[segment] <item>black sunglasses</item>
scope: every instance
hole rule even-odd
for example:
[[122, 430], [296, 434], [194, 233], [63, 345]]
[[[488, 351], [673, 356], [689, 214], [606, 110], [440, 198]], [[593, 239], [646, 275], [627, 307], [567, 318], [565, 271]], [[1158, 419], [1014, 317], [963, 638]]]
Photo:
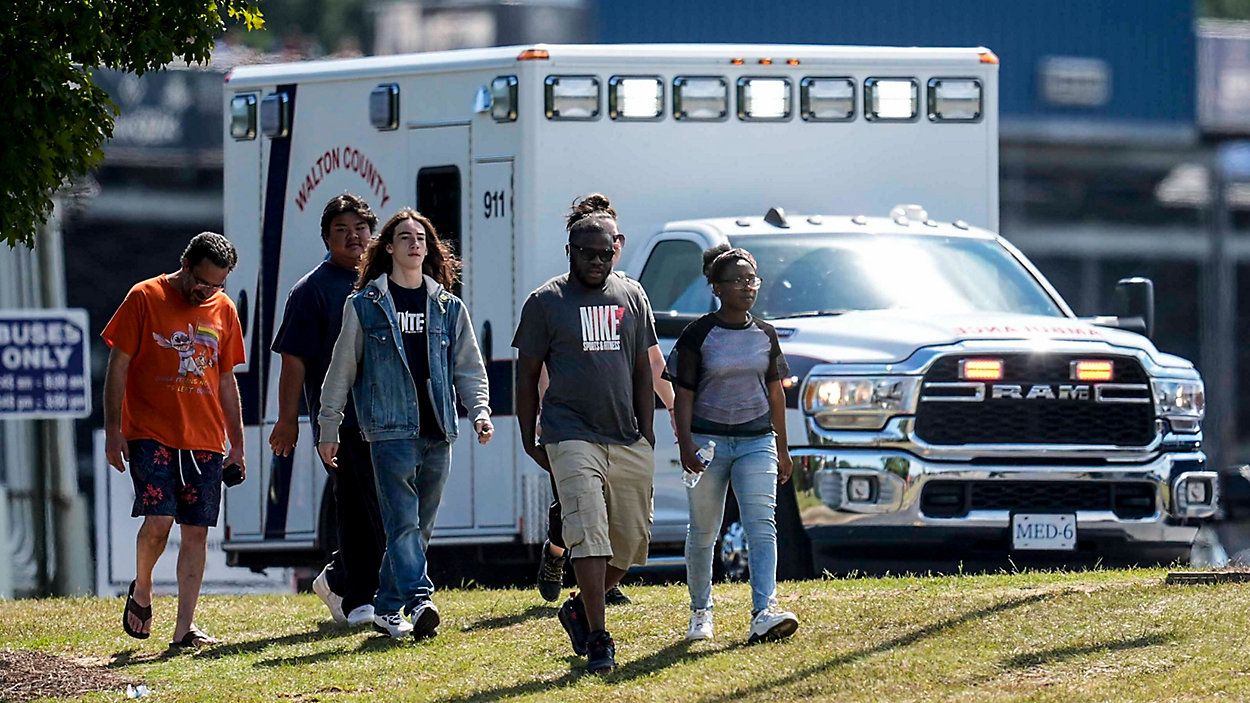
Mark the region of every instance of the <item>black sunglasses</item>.
[[605, 249], [596, 249], [588, 247], [583, 247], [570, 243], [568, 245], [571, 251], [575, 251], [580, 257], [588, 262], [597, 260], [606, 263], [610, 263], [615, 255], [615, 250], [611, 248]]

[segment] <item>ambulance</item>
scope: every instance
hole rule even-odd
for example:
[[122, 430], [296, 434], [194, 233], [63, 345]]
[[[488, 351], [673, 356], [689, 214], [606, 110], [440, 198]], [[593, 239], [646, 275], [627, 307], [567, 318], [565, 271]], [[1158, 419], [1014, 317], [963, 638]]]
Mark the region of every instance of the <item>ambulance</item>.
[[[778, 511], [784, 563], [804, 563], [849, 544], [906, 543], [977, 544], [995, 550], [1085, 551], [1115, 541], [1178, 549], [1192, 541], [1195, 521], [1215, 511], [1217, 483], [1200, 450], [1203, 386], [1191, 363], [1156, 350], [1146, 335], [1152, 314], [1149, 281], [1125, 281], [1123, 315], [1082, 321], [1020, 252], [994, 233], [998, 219], [997, 57], [986, 48], [676, 45], [543, 45], [239, 67], [225, 77], [225, 234], [239, 247], [239, 264], [228, 284], [242, 318], [249, 359], [241, 374], [250, 480], [226, 492], [225, 548], [232, 564], [250, 567], [318, 563], [334, 545], [332, 499], [305, 414], [293, 457], [273, 457], [265, 441], [277, 417], [278, 356], [268, 351], [291, 285], [324, 258], [318, 219], [325, 200], [343, 191], [365, 196], [381, 219], [408, 205], [425, 212], [466, 262], [458, 293], [468, 305], [488, 367], [497, 435], [489, 445], [458, 442], [431, 547], [457, 549], [459, 561], [496, 565], [531, 561], [545, 535], [550, 481], [520, 448], [513, 398], [516, 354], [509, 343], [528, 292], [567, 269], [563, 217], [574, 198], [593, 191], [610, 195], [627, 238], [622, 266], [650, 295], [665, 353], [686, 324], [714, 306], [699, 269], [700, 251], [723, 241], [755, 252], [764, 282], [757, 312], [778, 327], [789, 362], [787, 427], [797, 474]], [[653, 563], [678, 565], [687, 522], [686, 498], [667, 412], [658, 412]], [[748, 547], [731, 511], [722, 536], [719, 565], [728, 574], [742, 576]]]

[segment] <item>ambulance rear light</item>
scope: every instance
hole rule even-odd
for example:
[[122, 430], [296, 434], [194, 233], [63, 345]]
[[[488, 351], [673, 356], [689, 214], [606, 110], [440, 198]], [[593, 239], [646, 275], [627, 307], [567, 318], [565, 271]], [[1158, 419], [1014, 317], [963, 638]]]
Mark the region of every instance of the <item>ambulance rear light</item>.
[[553, 76], [545, 78], [545, 113], [549, 120], [580, 120], [584, 121], [598, 119], [600, 112], [600, 82], [596, 76]]
[[233, 97], [230, 104], [230, 134], [233, 139], [241, 141], [246, 140], [255, 140], [257, 131], [257, 98], [255, 94], [247, 94]]
[[979, 57], [980, 63], [987, 64], [991, 64], [995, 65], [999, 64], [999, 59], [993, 51], [987, 49], [979, 53]]
[[662, 117], [664, 102], [664, 82], [657, 76], [614, 76], [609, 79], [608, 104], [608, 111], [611, 119], [625, 121], [653, 121]]
[[673, 117], [678, 120], [699, 121], [723, 121], [728, 115], [728, 85], [725, 78], [713, 76], [677, 76], [673, 82]]
[[848, 78], [808, 77], [801, 80], [800, 87], [800, 113], [803, 120], [835, 122], [852, 120], [855, 115], [855, 82]]
[[980, 120], [982, 112], [982, 86], [980, 80], [968, 78], [933, 78], [928, 81], [928, 116], [931, 121], [944, 121], [967, 122]]
[[548, 50], [532, 48], [522, 51], [517, 57], [517, 61], [540, 60], [546, 60], [550, 58]]
[[865, 118], [871, 121], [914, 121], [918, 114], [919, 92], [917, 82], [909, 78], [868, 78], [864, 84]]
[[498, 76], [492, 80], [489, 90], [491, 98], [490, 110], [493, 119], [498, 122], [507, 122], [516, 121], [518, 113], [517, 103], [518, 93], [518, 80], [516, 76]]
[[398, 128], [399, 120], [399, 85], [392, 83], [378, 85], [370, 92], [368, 105], [370, 122], [377, 130], [394, 130]]
[[791, 81], [787, 78], [744, 77], [737, 80], [738, 114], [740, 119], [748, 121], [785, 121], [791, 118]]
[[271, 138], [284, 138], [289, 136], [290, 114], [290, 102], [289, 95], [284, 92], [275, 92], [265, 96], [261, 102], [260, 111], [260, 127], [263, 134]]

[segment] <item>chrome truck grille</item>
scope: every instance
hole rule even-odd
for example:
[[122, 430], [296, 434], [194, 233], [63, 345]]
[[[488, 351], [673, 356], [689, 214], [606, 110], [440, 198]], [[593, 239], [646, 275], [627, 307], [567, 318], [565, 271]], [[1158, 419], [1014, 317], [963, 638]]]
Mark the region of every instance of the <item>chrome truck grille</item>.
[[[1114, 372], [1111, 382], [1085, 382], [1072, 379], [1072, 364], [1092, 357], [1052, 354], [998, 354], [990, 355], [950, 355], [937, 360], [925, 376], [916, 418], [915, 433], [922, 440], [933, 445], [1019, 444], [1107, 445], [1126, 447], [1148, 446], [1156, 435], [1154, 406], [1148, 377], [1136, 358], [1099, 356], [1114, 361]], [[1002, 360], [1002, 379], [991, 381], [972, 381], [961, 378], [961, 360], [988, 357]]]

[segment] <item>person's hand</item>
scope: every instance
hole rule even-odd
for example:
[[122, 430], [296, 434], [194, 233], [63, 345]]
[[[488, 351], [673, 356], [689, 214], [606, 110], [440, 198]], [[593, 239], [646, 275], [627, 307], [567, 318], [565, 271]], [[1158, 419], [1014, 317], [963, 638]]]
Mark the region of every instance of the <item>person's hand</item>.
[[273, 429], [269, 438], [269, 442], [272, 452], [276, 455], [285, 457], [290, 455], [295, 448], [298, 438], [298, 422], [293, 419], [284, 420], [280, 418]]
[[549, 458], [544, 447], [535, 444], [526, 448], [527, 455], [547, 473], [551, 473], [552, 471]]
[[106, 431], [105, 453], [108, 464], [121, 473], [125, 473], [129, 458], [128, 445], [120, 429]]
[[697, 456], [698, 448], [692, 440], [685, 442], [679, 442], [679, 446], [682, 469], [695, 473], [701, 473], [706, 469]]
[[338, 469], [336, 456], [339, 446], [339, 442], [319, 442], [317, 448], [321, 461], [329, 468]]
[[778, 476], [780, 483], [784, 484], [790, 480], [793, 472], [793, 465], [791, 456], [787, 447], [781, 447], [778, 451]]
[[475, 421], [475, 430], [478, 436], [478, 440], [480, 444], [485, 445], [493, 438], [494, 428], [489, 418], [483, 418]]
[[246, 478], [246, 466], [244, 454], [244, 446], [242, 442], [237, 446], [231, 446], [223, 461], [223, 468], [237, 463], [241, 468], [243, 477]]

